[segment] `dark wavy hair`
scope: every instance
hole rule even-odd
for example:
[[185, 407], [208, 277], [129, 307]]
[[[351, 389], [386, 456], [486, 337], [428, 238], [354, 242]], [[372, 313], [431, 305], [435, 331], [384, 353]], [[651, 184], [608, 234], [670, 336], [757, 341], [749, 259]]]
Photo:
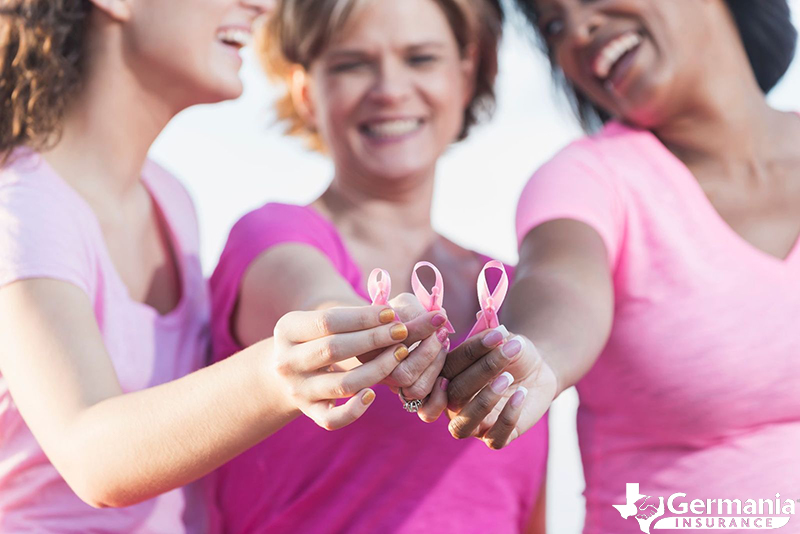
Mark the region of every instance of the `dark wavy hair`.
[[63, 117], [67, 103], [81, 85], [85, 31], [91, 6], [90, 0], [3, 0], [0, 10], [0, 165], [4, 164], [13, 150], [23, 146], [41, 150], [51, 147], [57, 142]]
[[[785, 74], [794, 59], [797, 41], [797, 31], [791, 20], [791, 10], [786, 0], [725, 0], [734, 18], [756, 79], [760, 87], [765, 94], [770, 92]], [[593, 131], [612, 118], [607, 112], [597, 107], [568, 81], [549, 54], [557, 83], [564, 88], [576, 114], [585, 130], [589, 132]], [[536, 32], [540, 46], [547, 52], [545, 41], [539, 33], [538, 16], [534, 0], [513, 0]]]

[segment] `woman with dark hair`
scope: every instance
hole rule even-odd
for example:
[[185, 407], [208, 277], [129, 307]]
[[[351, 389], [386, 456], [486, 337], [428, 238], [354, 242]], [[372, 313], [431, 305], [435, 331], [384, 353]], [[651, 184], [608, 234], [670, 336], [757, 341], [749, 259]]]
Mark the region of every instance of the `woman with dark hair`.
[[[529, 429], [564, 389], [576, 384], [580, 398], [578, 430], [586, 474], [586, 533], [640, 532], [633, 516], [647, 524], [656, 507], [636, 504], [667, 499], [667, 515], [694, 499], [713, 500], [696, 514], [727, 517], [721, 528], [731, 528], [730, 516], [741, 515], [721, 499], [781, 499], [776, 515], [791, 513], [800, 490], [800, 466], [796, 458], [800, 434], [800, 243], [800, 116], [770, 109], [764, 96], [784, 74], [794, 54], [796, 35], [785, 0], [734, 1], [712, 0], [517, 0], [543, 38], [555, 68], [574, 91], [576, 106], [587, 128], [605, 121], [601, 130], [570, 145], [534, 174], [522, 195], [517, 214], [520, 262], [505, 308], [504, 324], [524, 342], [524, 349], [512, 363], [503, 366], [500, 352], [483, 349], [477, 339], [450, 353], [444, 374], [451, 379], [448, 392], [455, 414], [449, 429], [457, 437], [477, 436], [500, 447]], [[500, 367], [530, 391], [521, 410], [485, 386]], [[486, 354], [479, 365], [468, 365], [476, 353]]]
[[[146, 157], [150, 145], [175, 114], [189, 106], [237, 98], [242, 93], [240, 49], [248, 43], [254, 23], [274, 7], [270, 0], [5, 0], [0, 12], [0, 195], [0, 532], [180, 532], [206, 530], [204, 494], [186, 486], [304, 413], [330, 430], [349, 424], [363, 415], [376, 397], [369, 387], [386, 378], [398, 365], [397, 354], [409, 354], [401, 342], [415, 329], [399, 322], [388, 305], [286, 314], [265, 340], [221, 363], [201, 370], [208, 353], [209, 299], [199, 260], [198, 228], [191, 199], [177, 180]], [[374, 359], [349, 371], [329, 371], [338, 361], [369, 353]], [[431, 335], [430, 313], [422, 331]], [[351, 398], [337, 407], [332, 401], [343, 396]]]

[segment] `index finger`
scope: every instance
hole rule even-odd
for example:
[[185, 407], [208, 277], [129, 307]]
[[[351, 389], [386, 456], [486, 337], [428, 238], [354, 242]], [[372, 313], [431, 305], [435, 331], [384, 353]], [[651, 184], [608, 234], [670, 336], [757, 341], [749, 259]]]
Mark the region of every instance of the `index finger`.
[[366, 330], [390, 323], [396, 320], [396, 315], [393, 309], [387, 306], [362, 306], [358, 307], [341, 307], [315, 311], [295, 311], [282, 316], [275, 327], [274, 335], [292, 343], [302, 343], [337, 334], [356, 332]]
[[509, 335], [508, 330], [502, 325], [495, 329], [482, 332], [466, 340], [448, 354], [446, 362], [441, 374], [449, 380], [451, 380], [463, 372], [502, 343]]

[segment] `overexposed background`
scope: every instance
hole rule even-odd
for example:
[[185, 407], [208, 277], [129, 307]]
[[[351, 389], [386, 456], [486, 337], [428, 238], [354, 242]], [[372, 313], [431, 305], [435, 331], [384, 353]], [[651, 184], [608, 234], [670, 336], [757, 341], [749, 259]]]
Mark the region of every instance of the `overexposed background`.
[[[491, 122], [473, 130], [469, 139], [453, 147], [441, 162], [434, 201], [433, 223], [438, 230], [458, 243], [512, 263], [516, 261], [514, 218], [516, 200], [527, 179], [536, 168], [581, 132], [567, 105], [553, 87], [546, 58], [532, 46], [530, 37], [521, 31], [522, 25], [512, 19], [502, 45], [497, 112]], [[203, 265], [207, 276], [212, 272], [232, 225], [248, 211], [272, 200], [306, 204], [317, 197], [326, 187], [333, 171], [328, 159], [305, 150], [298, 141], [281, 136], [281, 127], [273, 125], [271, 105], [279, 90], [267, 82], [252, 54], [248, 49], [242, 74], [245, 81], [245, 95], [236, 102], [192, 108], [174, 120], [155, 144], [151, 155], [183, 180], [193, 196], [199, 212], [203, 245]], [[582, 530], [584, 510], [582, 494], [584, 485], [575, 429], [576, 394], [570, 390], [560, 397], [551, 411], [551, 438], [548, 485], [548, 531], [560, 534], [577, 534]], [[770, 95], [774, 106], [784, 109], [800, 110], [800, 60], [796, 61], [779, 87]], [[796, 23], [800, 23], [800, 0], [790, 0]]]

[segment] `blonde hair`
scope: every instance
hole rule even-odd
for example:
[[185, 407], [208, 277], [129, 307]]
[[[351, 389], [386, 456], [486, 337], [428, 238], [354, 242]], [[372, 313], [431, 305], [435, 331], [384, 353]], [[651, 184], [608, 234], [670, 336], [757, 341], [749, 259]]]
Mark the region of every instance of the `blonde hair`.
[[[283, 83], [287, 91], [275, 104], [277, 120], [285, 124], [287, 134], [303, 138], [309, 147], [318, 151], [324, 151], [324, 144], [318, 133], [308, 126], [296, 108], [290, 92], [291, 77], [296, 68], [308, 69], [357, 11], [373, 0], [283, 0], [269, 24], [263, 27], [258, 39], [258, 48], [262, 63], [270, 78]], [[498, 69], [498, 48], [502, 30], [502, 12], [498, 0], [433, 0], [442, 10], [446, 16], [462, 55], [474, 44], [476, 55], [474, 95], [465, 110], [463, 124], [458, 140], [465, 139], [470, 128], [482, 119], [490, 116], [494, 110], [495, 101], [494, 84]]]

